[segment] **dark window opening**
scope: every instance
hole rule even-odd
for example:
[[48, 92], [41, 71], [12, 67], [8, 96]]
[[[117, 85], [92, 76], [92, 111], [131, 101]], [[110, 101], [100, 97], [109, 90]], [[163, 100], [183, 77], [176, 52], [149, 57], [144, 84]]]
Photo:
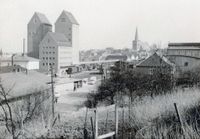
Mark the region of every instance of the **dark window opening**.
[[186, 62], [185, 61], [184, 66], [188, 66], [188, 62]]

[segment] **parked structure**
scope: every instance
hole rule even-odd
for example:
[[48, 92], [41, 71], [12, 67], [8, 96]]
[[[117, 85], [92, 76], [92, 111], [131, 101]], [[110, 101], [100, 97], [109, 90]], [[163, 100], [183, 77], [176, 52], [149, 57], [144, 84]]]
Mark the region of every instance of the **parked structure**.
[[168, 44], [167, 55], [168, 59], [176, 65], [179, 72], [182, 72], [194, 69], [195, 67], [200, 66], [200, 43], [170, 43]]

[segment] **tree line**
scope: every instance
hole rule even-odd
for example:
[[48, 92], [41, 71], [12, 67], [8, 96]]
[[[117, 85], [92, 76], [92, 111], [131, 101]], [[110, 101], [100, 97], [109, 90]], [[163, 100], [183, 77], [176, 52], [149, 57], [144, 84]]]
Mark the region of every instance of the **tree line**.
[[[137, 97], [141, 97], [146, 95], [150, 95], [151, 96], [165, 93], [169, 93], [173, 91], [173, 89], [183, 84], [189, 84], [192, 86], [197, 85], [200, 81], [200, 74], [198, 70], [200, 70], [198, 68], [194, 69], [191, 71], [182, 72], [181, 76], [180, 74], [180, 79], [185, 78], [185, 80], [190, 82], [186, 82], [182, 83], [174, 77], [174, 75], [169, 72], [168, 73], [164, 73], [160, 70], [161, 66], [153, 69], [151, 74], [143, 73], [137, 68], [129, 68], [126, 62], [116, 62], [114, 66], [110, 68], [110, 78], [104, 79], [101, 84], [98, 88], [98, 91], [94, 94], [89, 94], [87, 103], [86, 104], [87, 107], [96, 107], [99, 101], [106, 101], [110, 104], [111, 104], [115, 103], [116, 97], [117, 96], [121, 96], [117, 98], [120, 98], [125, 95], [129, 97], [130, 101], [132, 101]], [[184, 76], [187, 75], [186, 77]]]

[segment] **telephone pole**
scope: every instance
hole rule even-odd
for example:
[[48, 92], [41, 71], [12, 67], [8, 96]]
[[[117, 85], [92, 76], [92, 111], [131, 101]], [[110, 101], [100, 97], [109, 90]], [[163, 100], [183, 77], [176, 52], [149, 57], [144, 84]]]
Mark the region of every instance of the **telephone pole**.
[[52, 96], [52, 113], [53, 119], [55, 114], [54, 107], [54, 79], [53, 81], [54, 76], [53, 72], [53, 68], [54, 67], [50, 66], [51, 74], [51, 82]]

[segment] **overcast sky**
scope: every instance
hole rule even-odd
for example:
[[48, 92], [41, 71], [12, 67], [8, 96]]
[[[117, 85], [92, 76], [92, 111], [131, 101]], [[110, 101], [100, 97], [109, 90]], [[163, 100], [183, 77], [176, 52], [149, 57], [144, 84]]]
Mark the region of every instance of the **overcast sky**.
[[193, 41], [200, 42], [200, 0], [0, 0], [0, 46], [4, 51], [14, 52], [18, 52], [22, 51], [22, 39], [27, 37], [27, 24], [33, 15], [35, 11], [44, 13], [53, 25], [57, 18], [61, 13], [63, 9], [72, 13], [80, 24], [80, 50], [95, 48], [99, 49], [108, 47], [121, 48], [131, 48], [131, 43], [134, 38], [136, 26], [138, 26], [139, 38], [141, 40], [150, 43], [148, 44], [162, 42], [162, 44], [166, 44], [168, 42], [189, 42]]

